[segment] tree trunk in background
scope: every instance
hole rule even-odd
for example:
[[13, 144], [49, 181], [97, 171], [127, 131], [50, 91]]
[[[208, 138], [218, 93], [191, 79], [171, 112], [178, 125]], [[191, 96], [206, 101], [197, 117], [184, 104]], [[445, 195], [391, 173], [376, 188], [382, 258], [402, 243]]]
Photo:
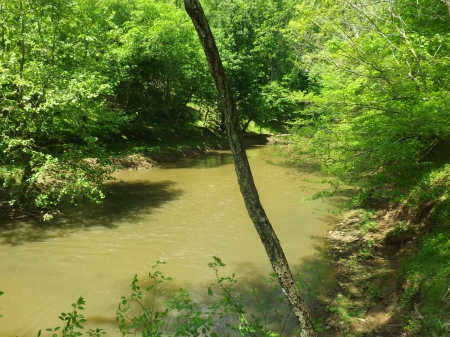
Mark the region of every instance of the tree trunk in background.
[[445, 0], [445, 4], [446, 4], [449, 17], [450, 20], [450, 0]]
[[33, 171], [31, 164], [32, 155], [28, 153], [24, 152], [23, 155], [23, 171], [21, 181], [21, 185], [19, 197], [19, 205], [25, 205], [28, 199], [28, 194], [31, 184], [29, 180], [32, 177]]
[[229, 82], [226, 76], [215, 41], [201, 6], [198, 0], [184, 0], [186, 10], [192, 20], [201, 42], [225, 112], [225, 121], [239, 185], [247, 210], [265, 248], [273, 269], [277, 275], [283, 291], [290, 305], [300, 324], [302, 337], [316, 337], [317, 335], [312, 322], [309, 310], [302, 298], [293, 278], [285, 256], [279, 241], [270, 223], [260, 202], [259, 196], [252, 175], [242, 140], [242, 133], [240, 129], [238, 114], [236, 105]]
[[250, 117], [244, 125], [242, 129], [242, 133], [243, 133], [247, 132], [247, 128], [248, 128], [250, 123], [251, 123], [253, 119], [251, 118]]

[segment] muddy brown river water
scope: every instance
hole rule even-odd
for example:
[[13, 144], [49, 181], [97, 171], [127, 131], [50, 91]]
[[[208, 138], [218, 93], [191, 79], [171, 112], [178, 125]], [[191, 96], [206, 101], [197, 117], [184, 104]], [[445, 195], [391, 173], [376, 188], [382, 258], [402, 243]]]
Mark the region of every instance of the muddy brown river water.
[[[152, 169], [120, 172], [115, 175], [126, 183], [114, 183], [111, 189], [112, 193], [103, 204], [67, 210], [50, 222], [24, 221], [9, 221], [0, 225], [0, 290], [6, 292], [0, 299], [0, 337], [35, 337], [38, 330], [60, 325], [59, 314], [69, 310], [79, 296], [83, 296], [87, 303], [84, 313], [88, 321], [87, 327], [100, 327], [106, 330], [109, 336], [119, 336], [115, 320], [115, 312], [121, 296], [129, 294], [129, 284], [134, 274], [145, 276], [157, 260], [167, 261], [160, 271], [174, 279], [164, 292], [172, 292], [181, 287], [189, 291], [196, 300], [202, 301], [209, 285], [214, 279], [214, 275], [207, 265], [213, 255], [219, 256], [227, 265], [225, 273], [235, 272], [246, 286], [255, 284], [270, 272], [271, 268], [262, 245], [245, 209], [239, 190], [230, 153], [225, 151], [219, 151], [210, 154], [161, 165]], [[328, 210], [341, 201], [336, 199], [301, 203], [302, 199], [324, 187], [319, 183], [310, 180], [321, 180], [321, 175], [310, 170], [266, 163], [266, 159], [279, 160], [271, 155], [272, 146], [253, 146], [247, 152], [263, 205], [278, 235], [289, 262], [294, 272], [305, 272], [307, 264], [325, 259], [319, 253], [324, 250], [323, 237], [332, 227], [333, 219]]]

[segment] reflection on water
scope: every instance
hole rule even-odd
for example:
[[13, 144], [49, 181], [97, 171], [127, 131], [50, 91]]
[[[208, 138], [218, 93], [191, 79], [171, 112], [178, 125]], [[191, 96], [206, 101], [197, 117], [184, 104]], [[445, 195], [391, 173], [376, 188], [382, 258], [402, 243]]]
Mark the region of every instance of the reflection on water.
[[229, 152], [221, 151], [217, 151], [211, 153], [198, 155], [191, 158], [186, 158], [173, 162], [160, 164], [159, 167], [166, 169], [192, 168], [196, 169], [211, 168], [215, 168], [224, 165], [228, 165], [233, 164], [233, 160], [232, 156]]
[[110, 184], [106, 192], [108, 196], [107, 201], [99, 205], [88, 204], [83, 206], [66, 209], [62, 215], [58, 215], [54, 220], [45, 222], [38, 219], [30, 219], [23, 221], [5, 220], [0, 226], [0, 244], [18, 245], [30, 242], [41, 242], [45, 240], [69, 235], [80, 230], [87, 230], [92, 227], [99, 226], [111, 229], [118, 227], [117, 223], [122, 221], [135, 222], [142, 218], [144, 214], [149, 214], [163, 204], [177, 198], [182, 195], [183, 191], [172, 187], [176, 184], [170, 181], [150, 182], [144, 181], [126, 183], [116, 182]]
[[[224, 277], [234, 272], [243, 280], [237, 284], [240, 293], [248, 292], [272, 271], [265, 253], [244, 206], [229, 153], [222, 151], [193, 159], [189, 158], [147, 170], [119, 172], [116, 177], [126, 183], [116, 182], [110, 185], [106, 201], [101, 205], [69, 209], [51, 222], [21, 221], [10, 221], [0, 224], [0, 289], [6, 293], [0, 299], [1, 320], [0, 336], [35, 336], [37, 330], [60, 325], [58, 315], [63, 311], [70, 311], [70, 305], [81, 295], [88, 301], [85, 314], [91, 327], [99, 326], [107, 330], [109, 336], [119, 336], [115, 320], [115, 311], [121, 296], [129, 294], [129, 284], [134, 274], [143, 280], [156, 260], [168, 261], [161, 271], [175, 279], [161, 289], [167, 294], [173, 294], [181, 287], [189, 291], [194, 299], [204, 303], [208, 302], [207, 288], [214, 280], [214, 274], [207, 267], [213, 255], [219, 256], [227, 265], [222, 272]], [[321, 274], [330, 272], [323, 236], [334, 220], [326, 210], [337, 203], [337, 199], [299, 203], [303, 199], [324, 187], [311, 181], [322, 179], [319, 174], [301, 169], [267, 164], [266, 160], [279, 160], [268, 155], [266, 147], [253, 147], [248, 153], [255, 180], [266, 212], [278, 235], [294, 273], [301, 273], [309, 284], [317, 284], [317, 265], [321, 266]]]

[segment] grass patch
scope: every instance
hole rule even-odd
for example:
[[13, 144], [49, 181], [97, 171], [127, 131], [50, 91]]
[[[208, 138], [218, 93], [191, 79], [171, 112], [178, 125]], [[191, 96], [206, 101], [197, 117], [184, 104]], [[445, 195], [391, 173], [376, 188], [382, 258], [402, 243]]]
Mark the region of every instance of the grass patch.
[[[420, 243], [414, 256], [406, 260], [403, 264], [399, 274], [399, 280], [404, 287], [401, 299], [401, 304], [411, 312], [410, 317], [406, 318], [406, 330], [417, 336], [450, 336], [450, 212], [450, 183], [450, 166], [446, 165], [438, 172], [434, 172], [423, 181], [419, 189], [413, 192], [423, 200], [425, 195], [432, 197], [436, 202], [433, 212], [434, 227], [432, 232], [424, 237]], [[396, 235], [409, 229], [403, 225], [393, 229], [392, 233]]]
[[379, 228], [379, 226], [378, 222], [374, 220], [374, 211], [370, 210], [365, 210], [361, 209], [356, 212], [359, 213], [360, 219], [355, 225], [356, 228], [363, 234], [370, 232], [377, 232]]
[[404, 290], [401, 298], [401, 302], [403, 306], [411, 308], [413, 313], [408, 326], [421, 326], [421, 335], [430, 337], [433, 333], [439, 336], [450, 336], [448, 333], [448, 325], [450, 322], [450, 225], [447, 219], [437, 226], [434, 232], [425, 238], [421, 243], [416, 254], [411, 258], [405, 261], [400, 272], [400, 279], [404, 285]]

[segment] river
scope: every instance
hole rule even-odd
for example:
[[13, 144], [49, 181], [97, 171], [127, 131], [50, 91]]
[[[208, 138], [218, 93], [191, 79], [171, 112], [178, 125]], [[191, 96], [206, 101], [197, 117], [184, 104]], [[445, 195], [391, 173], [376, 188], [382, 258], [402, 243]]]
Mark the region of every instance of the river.
[[[255, 285], [272, 271], [262, 245], [248, 216], [238, 187], [231, 156], [228, 151], [218, 151], [210, 154], [160, 165], [151, 169], [118, 172], [115, 176], [126, 183], [115, 182], [111, 186], [111, 193], [102, 205], [90, 205], [65, 211], [50, 222], [39, 222], [35, 220], [9, 221], [0, 225], [0, 290], [6, 293], [0, 299], [0, 337], [35, 337], [38, 330], [61, 325], [57, 315], [71, 310], [71, 305], [82, 295], [87, 303], [84, 313], [90, 327], [100, 327], [106, 330], [109, 336], [120, 336], [115, 321], [115, 312], [121, 296], [129, 294], [129, 284], [134, 274], [140, 278], [145, 276], [157, 260], [168, 262], [159, 269], [174, 280], [163, 290], [170, 293], [181, 287], [192, 293], [194, 298], [201, 301], [215, 276], [207, 265], [217, 255], [227, 264], [223, 274], [235, 272], [246, 286]], [[321, 174], [310, 169], [268, 164], [266, 159], [279, 160], [270, 153], [271, 145], [250, 147], [247, 152], [262, 202], [285, 251], [288, 260], [294, 272], [308, 272], [306, 266], [325, 259], [321, 254], [324, 250], [324, 234], [332, 228], [333, 219], [328, 210], [341, 201], [336, 199], [322, 200], [301, 203], [302, 199], [323, 188], [321, 184], [311, 180], [321, 180]]]

